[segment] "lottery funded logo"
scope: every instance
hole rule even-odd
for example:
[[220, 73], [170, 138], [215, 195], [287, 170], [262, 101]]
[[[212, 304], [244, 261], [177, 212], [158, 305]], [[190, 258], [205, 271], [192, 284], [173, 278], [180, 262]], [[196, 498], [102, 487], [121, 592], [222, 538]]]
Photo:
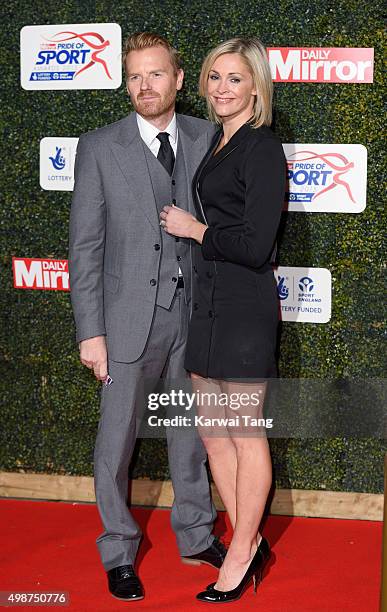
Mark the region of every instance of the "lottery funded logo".
[[121, 62], [121, 27], [117, 24], [81, 24], [37, 26], [25, 26], [21, 31], [21, 84], [24, 89], [113, 89], [120, 86], [122, 77]]
[[306, 212], [324, 212], [361, 213], [366, 207], [367, 169], [367, 149], [361, 144], [283, 144], [287, 165], [288, 188], [286, 194], [287, 209], [291, 211]]
[[40, 185], [43, 189], [48, 190], [71, 191], [74, 185], [74, 167], [78, 138], [64, 137], [45, 137], [40, 142]]
[[277, 284], [277, 291], [280, 304], [281, 317], [282, 321], [304, 322], [325, 323], [329, 321], [331, 317], [331, 275], [329, 270], [324, 268], [314, 268], [292, 267], [280, 266], [274, 269], [274, 273]]

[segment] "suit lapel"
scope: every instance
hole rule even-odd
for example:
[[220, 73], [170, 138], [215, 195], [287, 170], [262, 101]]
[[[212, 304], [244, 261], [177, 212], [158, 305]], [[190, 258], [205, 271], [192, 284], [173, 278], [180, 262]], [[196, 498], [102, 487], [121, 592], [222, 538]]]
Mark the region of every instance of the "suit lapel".
[[131, 113], [123, 124], [123, 128], [116, 139], [111, 146], [113, 154], [135, 198], [155, 231], [160, 234], [158, 214], [151, 181], [149, 174], [142, 141], [139, 132], [135, 113]]
[[177, 122], [179, 133], [179, 138], [181, 145], [185, 164], [187, 185], [186, 189], [188, 196], [188, 209], [191, 213], [195, 214], [195, 208], [193, 203], [192, 190], [192, 184], [195, 173], [201, 161], [205, 155], [208, 149], [208, 134], [205, 132], [199, 135], [190, 122], [189, 119], [181, 115], [177, 115]]

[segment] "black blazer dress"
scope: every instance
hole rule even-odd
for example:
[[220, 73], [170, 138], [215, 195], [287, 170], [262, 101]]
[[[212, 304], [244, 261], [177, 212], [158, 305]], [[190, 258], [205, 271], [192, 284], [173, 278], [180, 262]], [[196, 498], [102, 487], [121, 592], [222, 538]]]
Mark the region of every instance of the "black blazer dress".
[[268, 127], [253, 128], [245, 123], [218, 153], [214, 154], [222, 135], [222, 130], [216, 134], [209, 150], [198, 169], [193, 182], [194, 201], [198, 220], [208, 225], [201, 244], [194, 242], [192, 246], [193, 280], [193, 303], [186, 350], [185, 367], [188, 371], [207, 377], [227, 380], [276, 377], [277, 373], [275, 355], [279, 310], [276, 285], [270, 261], [275, 242], [284, 201], [286, 174], [286, 164], [281, 142]]

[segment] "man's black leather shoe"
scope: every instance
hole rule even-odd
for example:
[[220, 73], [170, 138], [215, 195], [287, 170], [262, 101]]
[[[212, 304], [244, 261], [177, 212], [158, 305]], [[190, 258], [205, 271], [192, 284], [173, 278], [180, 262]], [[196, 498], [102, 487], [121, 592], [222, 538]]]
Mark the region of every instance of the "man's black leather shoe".
[[181, 557], [183, 563], [193, 565], [207, 564], [219, 569], [222, 565], [225, 557], [227, 553], [227, 550], [223, 543], [219, 539], [215, 537], [210, 547], [203, 551], [194, 555], [186, 556]]
[[144, 591], [140, 581], [135, 573], [132, 565], [123, 565], [112, 569], [107, 572], [109, 589], [110, 592], [115, 598], [128, 601], [135, 600], [139, 600], [144, 598]]

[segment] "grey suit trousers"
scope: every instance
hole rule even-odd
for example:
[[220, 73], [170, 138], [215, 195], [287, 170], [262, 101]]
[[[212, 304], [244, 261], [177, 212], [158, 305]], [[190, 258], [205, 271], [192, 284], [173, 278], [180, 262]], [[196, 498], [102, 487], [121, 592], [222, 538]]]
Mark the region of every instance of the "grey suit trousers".
[[[101, 413], [94, 455], [94, 472], [96, 499], [105, 531], [96, 540], [105, 570], [125, 564], [133, 564], [141, 538], [141, 530], [128, 509], [128, 469], [136, 439], [136, 402], [143, 400], [142, 391], [145, 380], [148, 392], [155, 389], [161, 377], [168, 379], [186, 378], [187, 374], [183, 367], [188, 321], [188, 309], [184, 299], [183, 290], [178, 289], [169, 310], [156, 306], [150, 334], [143, 355], [133, 363], [126, 363], [109, 360], [108, 367], [114, 384], [102, 388]], [[211, 532], [216, 513], [210, 497], [206, 467], [206, 452], [196, 431], [187, 436], [170, 428], [167, 433], [169, 465], [175, 497], [171, 515], [171, 522], [175, 533], [180, 554], [187, 555], [198, 553], [209, 547], [213, 539]]]

